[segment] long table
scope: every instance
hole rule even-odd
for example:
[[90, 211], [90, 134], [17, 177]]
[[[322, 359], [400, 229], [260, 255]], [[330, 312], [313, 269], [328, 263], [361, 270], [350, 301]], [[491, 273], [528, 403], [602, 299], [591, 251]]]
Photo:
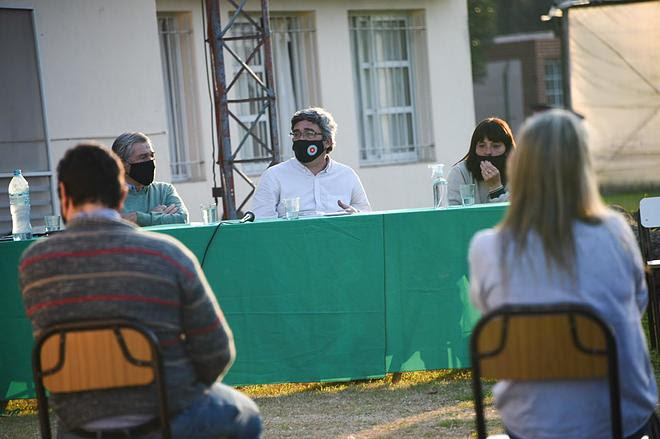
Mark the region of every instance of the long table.
[[[235, 385], [343, 380], [379, 377], [389, 372], [467, 367], [469, 363], [468, 342], [471, 331], [479, 316], [469, 302], [467, 252], [469, 241], [477, 230], [493, 226], [501, 219], [507, 205], [495, 204], [437, 210], [418, 209], [334, 217], [306, 218], [293, 221], [275, 220], [241, 224], [231, 221], [216, 225], [159, 226], [150, 229], [178, 238], [202, 261], [206, 252], [203, 269], [233, 330], [238, 358], [223, 382]], [[0, 399], [32, 398], [31, 349], [33, 341], [30, 324], [24, 312], [17, 281], [17, 268], [20, 255], [30, 242], [0, 242], [0, 353]]]

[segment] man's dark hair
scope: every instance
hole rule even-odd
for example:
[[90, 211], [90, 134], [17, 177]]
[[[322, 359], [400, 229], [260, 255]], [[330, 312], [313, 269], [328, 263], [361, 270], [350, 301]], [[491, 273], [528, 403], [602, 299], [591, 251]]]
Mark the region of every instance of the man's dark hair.
[[57, 168], [58, 182], [63, 184], [67, 194], [72, 200], [75, 207], [87, 202], [99, 202], [110, 208], [118, 209], [124, 185], [124, 171], [120, 159], [111, 150], [99, 143], [83, 143], [68, 150], [60, 161]]

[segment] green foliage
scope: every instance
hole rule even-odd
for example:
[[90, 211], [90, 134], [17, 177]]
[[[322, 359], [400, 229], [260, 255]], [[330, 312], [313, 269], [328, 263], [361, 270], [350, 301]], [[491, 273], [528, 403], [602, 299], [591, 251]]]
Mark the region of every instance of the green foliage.
[[488, 48], [492, 43], [493, 37], [497, 35], [543, 31], [556, 30], [557, 22], [541, 22], [539, 17], [547, 12], [556, 0], [467, 0], [468, 10], [473, 80], [479, 80], [486, 72], [486, 53]]
[[554, 24], [540, 21], [540, 16], [547, 13], [550, 8], [555, 2], [554, 0], [495, 0], [495, 6], [497, 13], [497, 35], [507, 34], [533, 32], [553, 29]]
[[636, 212], [639, 208], [639, 203], [642, 198], [648, 197], [659, 196], [660, 194], [660, 190], [658, 189], [653, 190], [635, 191], [606, 194], [603, 197], [605, 202], [610, 205], [615, 204], [621, 206], [629, 212]]
[[494, 0], [468, 0], [468, 10], [470, 41], [471, 51], [473, 80], [477, 80], [486, 74], [486, 51], [496, 33], [496, 21], [495, 4]]

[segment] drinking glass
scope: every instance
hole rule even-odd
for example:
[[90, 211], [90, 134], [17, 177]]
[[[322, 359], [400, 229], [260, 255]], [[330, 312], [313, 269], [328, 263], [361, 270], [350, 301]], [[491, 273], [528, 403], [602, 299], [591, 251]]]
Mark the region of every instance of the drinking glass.
[[61, 228], [61, 217], [58, 215], [48, 215], [44, 216], [44, 221], [45, 231], [46, 233], [50, 232], [59, 231]]
[[296, 219], [299, 217], [300, 203], [300, 197], [293, 197], [291, 198], [287, 198], [283, 199], [283, 201], [285, 212], [285, 218], [289, 220], [290, 219]]
[[214, 203], [210, 203], [208, 204], [201, 204], [202, 220], [203, 224], [212, 224], [218, 222], [218, 214], [217, 205]]
[[476, 184], [462, 184], [459, 188], [463, 206], [467, 206], [475, 204], [475, 198]]

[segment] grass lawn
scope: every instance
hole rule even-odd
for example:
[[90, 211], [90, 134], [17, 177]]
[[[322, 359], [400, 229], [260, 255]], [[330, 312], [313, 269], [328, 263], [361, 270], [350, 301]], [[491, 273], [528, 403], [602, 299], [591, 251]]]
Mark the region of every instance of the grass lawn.
[[653, 190], [651, 191], [638, 191], [604, 195], [603, 198], [607, 204], [617, 204], [625, 208], [629, 212], [636, 212], [639, 208], [639, 202], [642, 198], [649, 197], [660, 196], [660, 190]]
[[[240, 389], [255, 399], [262, 412], [264, 424], [264, 438], [340, 438], [353, 439], [382, 438], [429, 438], [433, 437], [452, 438], [474, 437], [474, 414], [470, 376], [469, 370], [440, 370], [436, 371], [403, 373], [399, 382], [393, 383], [391, 375], [381, 379], [336, 383], [313, 383], [250, 386]], [[21, 416], [0, 416], [0, 439], [35, 439], [39, 437], [38, 419], [35, 413], [36, 401], [32, 400], [11, 401], [9, 409], [29, 413]], [[489, 433], [502, 432], [502, 427], [492, 404], [491, 385], [486, 384], [486, 405]], [[656, 382], [660, 382], [660, 353], [651, 350], [651, 361], [655, 372]], [[646, 318], [643, 323], [646, 330]]]
[[[393, 383], [391, 375], [381, 379], [341, 383], [315, 383], [250, 386], [240, 389], [254, 398], [262, 411], [264, 423], [264, 438], [359, 438], [394, 437], [429, 438], [433, 437], [454, 438], [468, 438], [474, 429], [473, 406], [469, 372], [462, 370], [443, 370], [437, 371], [404, 373], [400, 381]], [[35, 414], [19, 416], [0, 416], [0, 439], [38, 439], [38, 421]], [[492, 403], [492, 399], [489, 395], [486, 400], [491, 432], [501, 431]]]
[[[470, 372], [466, 370], [441, 370], [437, 371], [403, 373], [400, 381], [393, 383], [391, 375], [381, 379], [358, 381], [343, 383], [312, 383], [250, 386], [240, 389], [255, 399], [263, 414], [264, 426], [264, 438], [337, 438], [356, 439], [379, 438], [463, 438], [474, 437], [474, 413], [470, 377]], [[0, 416], [0, 439], [38, 439], [38, 422], [35, 414], [20, 416]], [[491, 385], [486, 385], [486, 405], [489, 433], [502, 432], [502, 427], [492, 404]], [[657, 380], [660, 376], [660, 354], [652, 352], [651, 357]]]

